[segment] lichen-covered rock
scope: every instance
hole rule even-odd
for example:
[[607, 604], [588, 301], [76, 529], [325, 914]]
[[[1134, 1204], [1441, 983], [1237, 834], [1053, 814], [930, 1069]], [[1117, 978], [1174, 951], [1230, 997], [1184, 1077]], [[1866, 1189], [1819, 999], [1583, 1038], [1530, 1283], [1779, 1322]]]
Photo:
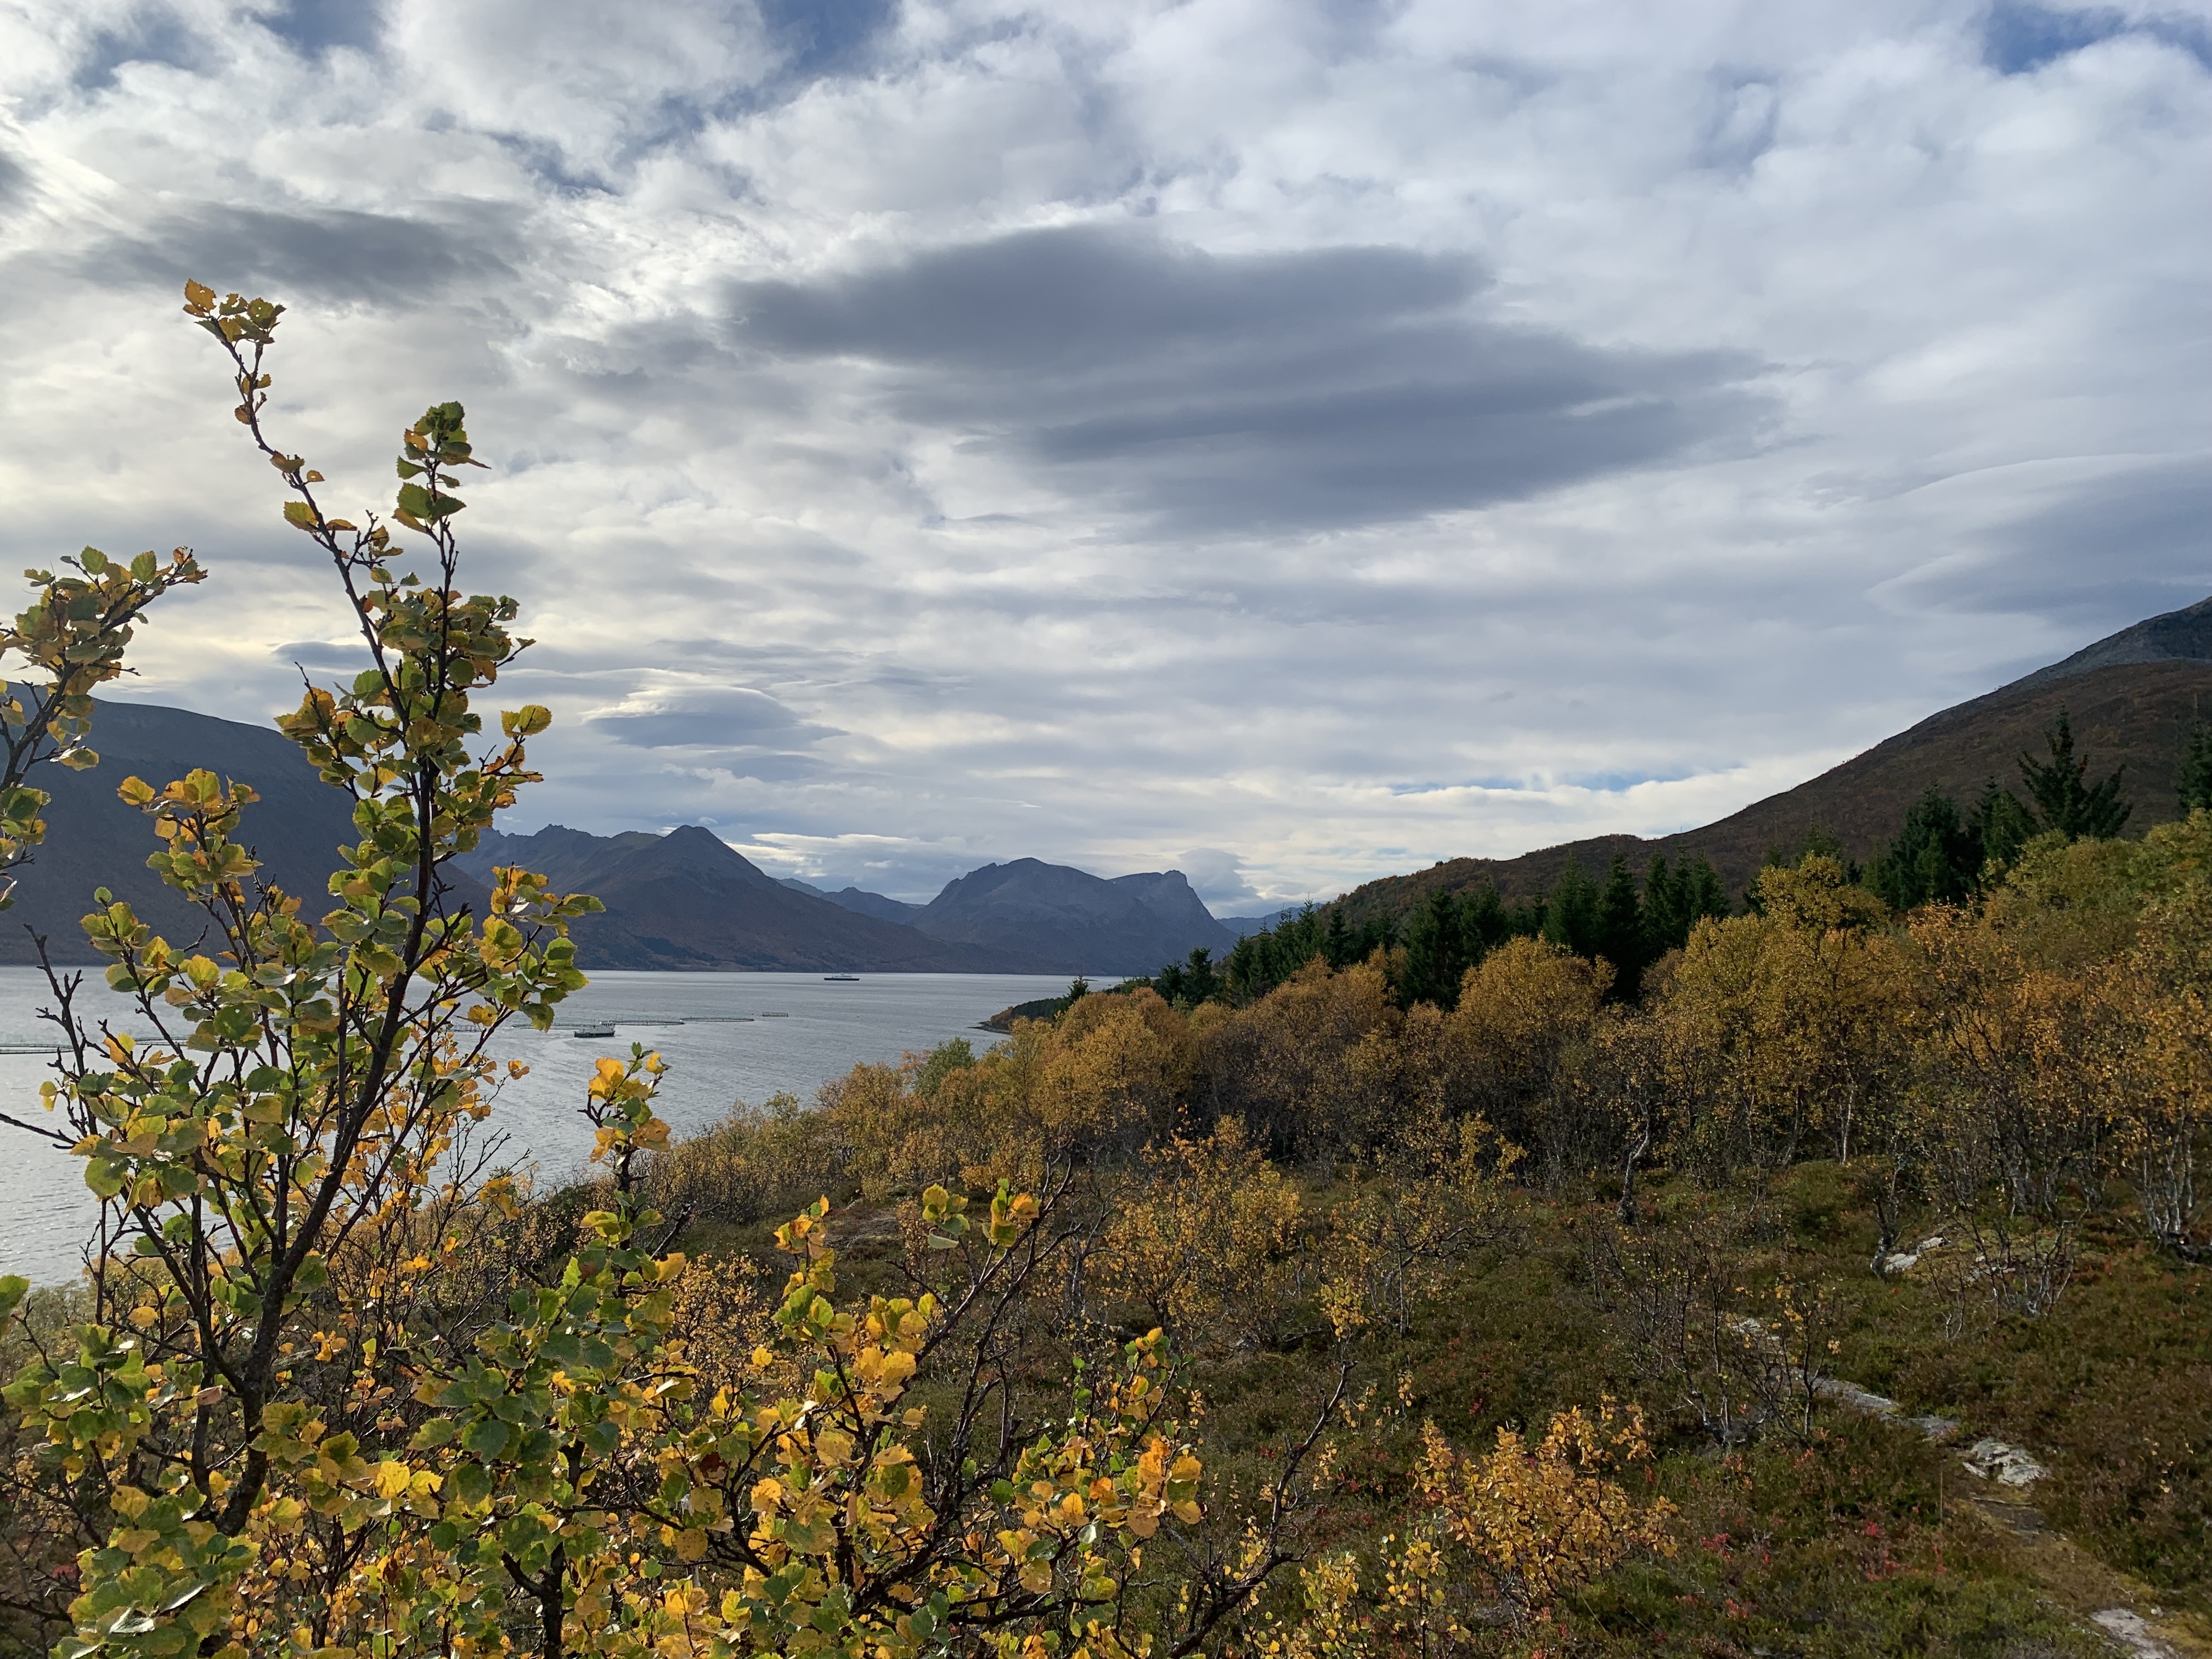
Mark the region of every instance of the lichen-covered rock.
[[2009, 1487], [2022, 1487], [2047, 1476], [2049, 1470], [2024, 1449], [1994, 1438], [1985, 1437], [1976, 1442], [1967, 1451], [1962, 1462], [1971, 1474]]

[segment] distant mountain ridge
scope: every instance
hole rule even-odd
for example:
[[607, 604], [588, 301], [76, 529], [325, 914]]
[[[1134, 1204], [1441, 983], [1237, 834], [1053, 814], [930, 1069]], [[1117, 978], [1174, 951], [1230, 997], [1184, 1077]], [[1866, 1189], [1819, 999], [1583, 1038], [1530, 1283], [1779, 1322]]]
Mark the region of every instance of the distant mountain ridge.
[[985, 866], [948, 884], [928, 905], [915, 905], [850, 886], [833, 893], [790, 877], [781, 884], [861, 914], [904, 922], [934, 938], [1020, 951], [1048, 963], [1054, 972], [1148, 974], [1201, 946], [1221, 954], [1249, 927], [1226, 925], [1211, 915], [1180, 872], [1146, 872], [1106, 879], [1069, 866], [1025, 859]]
[[592, 892], [607, 909], [572, 924], [580, 966], [624, 969], [1022, 972], [1049, 971], [1021, 951], [933, 939], [908, 926], [854, 912], [815, 894], [794, 890], [760, 870], [708, 829], [687, 825], [659, 836], [635, 831], [604, 837], [554, 824], [529, 836], [488, 833], [476, 850], [456, 862], [483, 879], [495, 866], [520, 863], [546, 874], [557, 890]]
[[1350, 920], [1407, 912], [1439, 888], [1450, 891], [1492, 880], [1510, 897], [1533, 896], [1557, 881], [1571, 858], [1595, 878], [1620, 854], [1639, 874], [1653, 855], [1711, 859], [1731, 892], [1738, 892], [1756, 873], [1769, 848], [1797, 846], [1816, 827], [1834, 834], [1851, 857], [1869, 861], [1894, 836], [1911, 803], [1933, 786], [1966, 807], [1990, 780], [2019, 789], [2016, 758], [2022, 750], [2041, 753], [2043, 732], [2063, 708], [2078, 744], [2099, 776], [2124, 764], [2132, 831], [2176, 816], [2177, 772], [2188, 732], [2197, 718], [2212, 719], [2212, 599], [2130, 626], [1997, 690], [1937, 713], [1823, 774], [1706, 826], [1650, 839], [1626, 835], [1590, 837], [1505, 859], [1455, 858], [1419, 872], [1370, 881], [1340, 897]]
[[1024, 949], [1050, 963], [1053, 971], [1148, 974], [1201, 946], [1222, 954], [1234, 943], [1234, 936], [1210, 915], [1181, 872], [1143, 872], [1109, 879], [1027, 857], [1005, 864], [989, 864], [950, 883], [914, 917], [914, 926], [938, 939]]
[[38, 961], [32, 934], [45, 935], [55, 962], [78, 965], [104, 960], [85, 942], [80, 921], [93, 908], [93, 891], [104, 885], [158, 933], [180, 946], [199, 939], [206, 919], [145, 866], [146, 858], [160, 845], [146, 815], [118, 799], [117, 787], [135, 774], [157, 788], [198, 767], [255, 789], [260, 800], [245, 810], [238, 837], [262, 859], [261, 878], [303, 900], [302, 913], [318, 918], [332, 906], [326, 883], [338, 863], [337, 847], [357, 841], [349, 796], [324, 781], [297, 746], [274, 730], [156, 705], [100, 700], [96, 705], [90, 744], [101, 760], [83, 773], [44, 766], [28, 781], [49, 793], [46, 839], [18, 875], [13, 908], [0, 914], [0, 963], [23, 964]]
[[[556, 825], [522, 837], [491, 833], [453, 874], [465, 896], [482, 904], [481, 882], [495, 863], [525, 861], [563, 890], [594, 892], [610, 908], [576, 927], [586, 967], [1144, 974], [1205, 946], [1218, 954], [1272, 917], [1214, 919], [1177, 871], [1105, 878], [1030, 858], [986, 866], [951, 882], [927, 905], [912, 905], [851, 886], [834, 894], [765, 873], [703, 827], [599, 836]], [[1824, 774], [1711, 824], [1662, 837], [1596, 836], [1502, 860], [1462, 859], [1366, 884], [1342, 898], [1352, 917], [1407, 911], [1433, 891], [1494, 879], [1510, 897], [1547, 889], [1573, 859], [1595, 876], [1620, 853], [1640, 868], [1653, 855], [1710, 858], [1733, 891], [1751, 879], [1769, 848], [1797, 846], [1814, 826], [1833, 833], [1853, 857], [1869, 860], [1895, 832], [1911, 801], [1932, 785], [1965, 804], [1989, 780], [2015, 782], [2014, 760], [2065, 708], [2080, 747], [2100, 774], [2124, 763], [2136, 828], [2172, 817], [2177, 766], [2191, 722], [2212, 713], [2212, 599], [2132, 625], [1990, 693], [1937, 713]], [[94, 888], [106, 885], [176, 945], [198, 939], [201, 918], [143, 865], [155, 842], [144, 816], [116, 799], [116, 786], [134, 773], [158, 785], [200, 766], [258, 790], [240, 836], [263, 858], [263, 876], [321, 914], [338, 846], [356, 840], [349, 797], [323, 782], [296, 747], [273, 730], [151, 704], [100, 702], [91, 737], [102, 763], [84, 774], [47, 767], [33, 781], [51, 793], [48, 839], [19, 875], [14, 908], [0, 915], [0, 964], [35, 962], [32, 933], [43, 933], [58, 963], [94, 962], [80, 929]]]
[[[832, 895], [768, 875], [705, 828], [599, 836], [556, 824], [522, 837], [492, 831], [450, 871], [460, 896], [481, 912], [492, 867], [520, 861], [545, 874], [556, 890], [594, 893], [609, 908], [574, 925], [581, 964], [599, 968], [1069, 973], [1149, 973], [1200, 944], [1223, 950], [1231, 940], [1176, 872], [1105, 879], [1030, 859], [988, 867], [953, 883], [929, 906], [913, 906], [854, 888]], [[157, 842], [145, 817], [117, 799], [117, 786], [135, 774], [158, 786], [198, 767], [254, 787], [261, 799], [246, 811], [240, 838], [261, 857], [263, 878], [301, 898], [308, 916], [323, 915], [339, 847], [357, 840], [348, 794], [324, 782], [298, 748], [275, 730], [156, 705], [100, 702], [91, 740], [102, 762], [86, 773], [46, 767], [33, 781], [50, 793], [47, 841], [19, 872], [14, 908], [0, 915], [0, 965], [36, 963], [33, 933], [44, 936], [58, 964], [98, 962], [80, 924], [103, 885], [173, 944], [190, 947], [201, 938], [204, 918], [144, 866]]]
[[780, 884], [794, 890], [812, 894], [850, 911], [907, 925], [923, 908], [850, 885], [834, 892], [818, 887], [796, 878], [783, 878]]

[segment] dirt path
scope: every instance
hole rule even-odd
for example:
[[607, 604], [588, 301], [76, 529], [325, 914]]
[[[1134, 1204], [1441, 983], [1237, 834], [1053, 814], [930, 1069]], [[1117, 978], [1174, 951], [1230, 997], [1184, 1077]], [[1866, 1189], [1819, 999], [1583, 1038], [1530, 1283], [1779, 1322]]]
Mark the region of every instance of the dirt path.
[[1962, 1508], [2008, 1538], [2055, 1600], [2100, 1630], [2134, 1659], [2212, 1659], [2212, 1634], [2194, 1617], [2162, 1608], [2152, 1588], [2106, 1565], [2081, 1547], [2048, 1525], [2039, 1509], [2019, 1492], [1969, 1479], [1962, 1504], [1954, 1500], [1949, 1511], [1955, 1516]]
[[[1963, 1510], [2008, 1538], [2057, 1601], [2101, 1632], [2132, 1659], [2212, 1659], [2212, 1630], [2191, 1615], [2163, 1608], [2152, 1588], [2108, 1566], [2049, 1524], [2028, 1494], [2047, 1471], [2022, 1449], [1985, 1438], [1967, 1448], [1961, 1461], [1966, 1472], [1947, 1510], [1954, 1516]], [[1841, 1379], [1816, 1378], [1815, 1392], [1856, 1412], [1915, 1430], [1928, 1440], [1947, 1445], [1957, 1437], [1958, 1424], [1936, 1416], [1906, 1417], [1898, 1403]]]

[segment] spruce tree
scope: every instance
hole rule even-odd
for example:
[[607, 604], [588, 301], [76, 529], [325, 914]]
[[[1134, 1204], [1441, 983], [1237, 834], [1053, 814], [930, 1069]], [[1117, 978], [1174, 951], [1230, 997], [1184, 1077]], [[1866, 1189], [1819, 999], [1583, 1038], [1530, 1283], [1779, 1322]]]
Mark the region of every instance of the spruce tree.
[[2179, 805], [2184, 817], [2197, 810], [2212, 809], [2212, 724], [2200, 719], [2194, 722], [2186, 741], [2178, 781]]
[[1341, 904], [1334, 904], [1329, 907], [1322, 953], [1332, 969], [1341, 969], [1352, 959], [1353, 945]]
[[1961, 904], [1977, 890], [1984, 855], [1981, 841], [1948, 796], [1932, 786], [1908, 810], [1901, 831], [1870, 868], [1869, 884], [1894, 911], [1907, 911], [1931, 902]]
[[1426, 1000], [1448, 1012], [1456, 1007], [1461, 979], [1473, 958], [1464, 932], [1462, 909], [1455, 895], [1441, 889], [1434, 890], [1408, 926], [1406, 936], [1407, 956], [1401, 994], [1407, 1006]]
[[1613, 965], [1615, 977], [1609, 994], [1618, 1000], [1633, 1000], [1638, 997], [1644, 960], [1642, 918], [1637, 884], [1624, 854], [1615, 854], [1598, 900], [1595, 928], [1596, 952]]
[[1725, 887], [1717, 871], [1704, 854], [1700, 854], [1678, 868], [1677, 876], [1680, 910], [1682, 919], [1680, 944], [1686, 944], [1697, 922], [1707, 917], [1724, 918], [1730, 913]]
[[1643, 917], [1644, 952], [1648, 960], [1654, 960], [1675, 946], [1677, 928], [1682, 928], [1680, 879], [1663, 854], [1655, 854], [1647, 869], [1643, 892]]
[[1477, 888], [1464, 890], [1460, 895], [1462, 931], [1469, 946], [1471, 961], [1476, 961], [1514, 935], [1516, 930], [1514, 916], [1507, 908], [1494, 880]]
[[1978, 843], [1982, 861], [1979, 880], [1984, 886], [1995, 881], [2011, 865], [2025, 845], [2038, 831], [2033, 813], [2008, 789], [1991, 780], [1985, 782], [1984, 788], [1966, 823], [1969, 835]]
[[1546, 897], [1543, 936], [1580, 956], [1593, 957], [1599, 954], [1598, 923], [1601, 893], [1597, 885], [1571, 855], [1563, 872]]
[[2050, 758], [2042, 761], [2024, 750], [2018, 758], [2021, 776], [2035, 805], [2039, 829], [2063, 835], [2069, 841], [2115, 837], [2130, 814], [2132, 807], [2120, 798], [2124, 765], [2095, 785], [2087, 784], [2087, 757], [2076, 755], [2069, 713], [2063, 708], [2045, 735]]

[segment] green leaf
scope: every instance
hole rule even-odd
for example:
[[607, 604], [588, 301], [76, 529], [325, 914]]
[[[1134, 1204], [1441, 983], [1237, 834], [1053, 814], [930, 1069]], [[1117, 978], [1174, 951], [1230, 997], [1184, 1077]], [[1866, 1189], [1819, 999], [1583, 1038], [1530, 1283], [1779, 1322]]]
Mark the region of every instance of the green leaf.
[[0, 1318], [3, 1318], [13, 1312], [27, 1296], [30, 1288], [29, 1281], [21, 1275], [9, 1274], [0, 1277]]
[[451, 515], [466, 504], [457, 497], [431, 492], [414, 484], [403, 484], [398, 493], [398, 513], [428, 521]]
[[283, 507], [283, 515], [287, 521], [295, 526], [312, 531], [318, 524], [318, 516], [314, 508], [304, 501], [287, 501]]
[[489, 1461], [496, 1458], [507, 1444], [511, 1435], [509, 1425], [495, 1418], [487, 1417], [471, 1426], [460, 1437], [464, 1448], [480, 1458]]
[[448, 1490], [453, 1498], [465, 1504], [472, 1504], [482, 1502], [489, 1493], [491, 1484], [488, 1472], [477, 1462], [464, 1462], [454, 1470], [448, 1485]]

